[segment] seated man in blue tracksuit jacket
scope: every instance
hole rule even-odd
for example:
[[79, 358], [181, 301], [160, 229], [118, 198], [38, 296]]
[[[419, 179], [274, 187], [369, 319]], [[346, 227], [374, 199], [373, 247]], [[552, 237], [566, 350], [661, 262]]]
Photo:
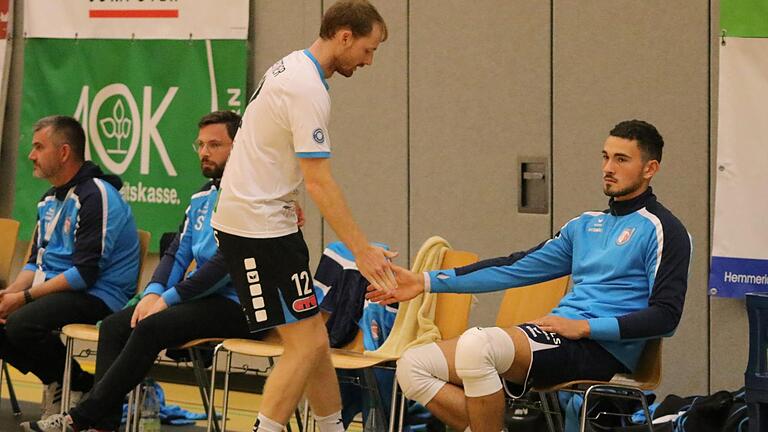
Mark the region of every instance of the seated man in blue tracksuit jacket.
[[520, 395], [530, 386], [544, 387], [577, 379], [608, 380], [616, 373], [631, 371], [635, 368], [646, 340], [670, 335], [678, 325], [683, 310], [692, 245], [685, 227], [673, 214], [658, 202], [649, 185], [661, 162], [663, 140], [656, 128], [646, 122], [632, 120], [619, 123], [612, 130], [603, 147], [603, 191], [610, 198], [608, 211], [584, 213], [568, 222], [553, 238], [530, 250], [456, 269], [417, 274], [396, 267], [398, 288], [389, 294], [372, 291], [368, 298], [385, 303], [407, 300], [423, 292], [479, 293], [523, 286], [571, 274], [575, 285], [551, 313], [532, 322], [509, 328], [471, 328], [457, 339], [426, 345], [406, 351], [398, 362], [397, 379], [406, 396], [422, 404], [455, 430], [502, 431], [504, 399], [500, 375], [512, 384]]
[[[210, 217], [217, 198], [219, 182], [233, 144], [233, 139], [240, 123], [240, 116], [230, 111], [218, 111], [204, 115], [198, 123], [199, 131], [195, 146], [200, 162], [203, 175], [211, 179], [196, 193], [192, 195], [178, 234], [161, 259], [139, 303], [109, 316], [101, 323], [96, 370], [96, 383], [88, 396], [66, 415], [58, 414], [40, 422], [22, 423], [23, 431], [61, 431], [65, 424], [67, 430], [116, 430], [120, 427], [123, 399], [147, 374], [161, 350], [181, 345], [191, 340], [201, 338], [250, 338], [250, 333], [237, 296], [223, 262], [218, 259], [216, 242], [210, 224]], [[185, 273], [194, 259], [196, 267], [189, 273]]]
[[[38, 218], [29, 260], [13, 283], [0, 292], [0, 356], [21, 371], [34, 373], [44, 383], [43, 417], [59, 412], [66, 351], [59, 337], [51, 332], [70, 323], [95, 323], [122, 306], [135, 293], [139, 263], [139, 241], [131, 210], [118, 192], [123, 182], [116, 176], [103, 174], [99, 167], [85, 160], [85, 135], [82, 127], [73, 117], [51, 116], [39, 120], [34, 127], [32, 149], [29, 154], [35, 177], [45, 179], [53, 185], [38, 202]], [[73, 362], [72, 384], [74, 403], [93, 385], [93, 377], [81, 370], [77, 362]]]

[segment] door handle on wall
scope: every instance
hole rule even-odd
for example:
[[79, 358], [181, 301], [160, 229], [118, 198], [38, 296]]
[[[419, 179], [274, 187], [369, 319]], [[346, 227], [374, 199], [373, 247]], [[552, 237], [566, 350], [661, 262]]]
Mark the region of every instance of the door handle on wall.
[[549, 195], [548, 174], [548, 158], [520, 158], [518, 162], [518, 198], [518, 213], [548, 214]]

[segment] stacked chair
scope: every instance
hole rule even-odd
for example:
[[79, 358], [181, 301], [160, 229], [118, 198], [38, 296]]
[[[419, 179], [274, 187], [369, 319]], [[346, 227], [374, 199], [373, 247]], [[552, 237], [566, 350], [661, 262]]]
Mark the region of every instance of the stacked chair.
[[[0, 218], [0, 289], [4, 289], [10, 282], [10, 273], [20, 225], [18, 221], [12, 219]], [[3, 374], [5, 375], [10, 401], [14, 416], [19, 417], [22, 413], [12, 384], [7, 365], [3, 359], [0, 359], [0, 393], [1, 395]]]

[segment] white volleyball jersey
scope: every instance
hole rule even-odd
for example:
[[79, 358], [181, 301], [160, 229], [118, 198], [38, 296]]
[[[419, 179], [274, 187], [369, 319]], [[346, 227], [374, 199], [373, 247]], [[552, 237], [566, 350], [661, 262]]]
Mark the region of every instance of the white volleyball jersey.
[[330, 99], [322, 68], [308, 50], [292, 52], [268, 69], [248, 104], [223, 176], [218, 200], [211, 222], [215, 229], [238, 236], [254, 238], [273, 238], [290, 234], [298, 231], [295, 204], [303, 178], [298, 158], [330, 158], [330, 141], [328, 131], [330, 111]]

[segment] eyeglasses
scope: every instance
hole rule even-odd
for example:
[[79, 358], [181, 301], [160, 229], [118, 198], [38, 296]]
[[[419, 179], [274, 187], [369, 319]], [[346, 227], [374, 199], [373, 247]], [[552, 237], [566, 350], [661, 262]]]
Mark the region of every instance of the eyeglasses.
[[196, 141], [192, 143], [192, 147], [195, 152], [198, 153], [206, 147], [210, 152], [216, 152], [226, 146], [222, 143], [217, 141], [201, 142], [203, 141]]

